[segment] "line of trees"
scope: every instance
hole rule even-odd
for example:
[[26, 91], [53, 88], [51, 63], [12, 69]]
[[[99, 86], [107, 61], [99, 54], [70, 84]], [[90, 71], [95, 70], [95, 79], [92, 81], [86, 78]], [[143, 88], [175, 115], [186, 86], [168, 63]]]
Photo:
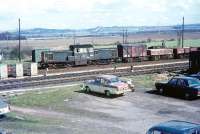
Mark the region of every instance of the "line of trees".
[[[18, 40], [19, 39], [19, 36], [18, 35], [12, 34], [8, 32], [2, 32], [4, 33], [0, 33], [0, 40]], [[26, 37], [25, 36], [21, 36], [21, 38], [20, 36], [21, 40], [26, 40]]]

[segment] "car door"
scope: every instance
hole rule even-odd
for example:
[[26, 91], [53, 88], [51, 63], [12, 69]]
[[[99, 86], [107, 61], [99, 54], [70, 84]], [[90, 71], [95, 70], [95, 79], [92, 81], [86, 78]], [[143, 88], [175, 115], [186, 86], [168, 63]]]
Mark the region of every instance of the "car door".
[[177, 79], [176, 78], [172, 78], [166, 85], [164, 88], [164, 89], [166, 93], [173, 94], [175, 91], [177, 87]]
[[101, 82], [100, 86], [98, 90], [99, 93], [105, 93], [105, 91], [107, 88], [106, 83], [107, 85], [107, 80], [103, 78], [101, 78]]
[[177, 83], [176, 94], [179, 95], [184, 95], [187, 89], [187, 85], [184, 79], [178, 79]]
[[98, 92], [99, 88], [100, 88], [101, 80], [100, 78], [96, 78], [94, 82], [89, 85], [90, 90], [96, 92]]

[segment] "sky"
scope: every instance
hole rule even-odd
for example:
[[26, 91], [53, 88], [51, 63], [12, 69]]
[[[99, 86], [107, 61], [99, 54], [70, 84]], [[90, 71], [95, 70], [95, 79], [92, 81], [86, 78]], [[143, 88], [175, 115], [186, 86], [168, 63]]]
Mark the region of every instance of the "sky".
[[196, 23], [200, 23], [200, 0], [0, 0], [0, 31], [11, 30], [17, 29], [18, 24], [18, 18], [21, 18], [22, 29], [40, 28], [63, 29], [80, 29], [91, 28], [99, 26], [146, 26], [175, 25], [181, 23], [182, 16], [185, 16], [185, 23], [188, 24]]

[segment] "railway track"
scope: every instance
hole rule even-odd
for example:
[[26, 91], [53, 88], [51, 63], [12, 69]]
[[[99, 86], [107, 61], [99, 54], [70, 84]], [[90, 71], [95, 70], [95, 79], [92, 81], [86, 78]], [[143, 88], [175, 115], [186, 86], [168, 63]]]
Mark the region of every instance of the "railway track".
[[175, 71], [179, 70], [188, 69], [188, 61], [183, 61], [179, 62], [175, 62], [159, 64], [147, 65], [140, 65], [133, 67], [133, 68], [132, 72], [130, 67], [121, 67], [116, 69], [116, 70], [112, 68], [102, 69], [98, 69], [85, 71], [69, 72], [70, 73], [57, 74], [48, 76], [36, 77], [20, 79], [6, 80], [4, 80], [0, 81], [0, 90], [9, 90], [26, 88], [31, 87], [40, 87], [50, 85], [56, 85], [61, 84], [78, 81], [82, 81], [90, 79], [94, 77], [99, 74], [114, 74], [120, 76], [125, 76], [136, 75], [152, 73], [167, 71]]

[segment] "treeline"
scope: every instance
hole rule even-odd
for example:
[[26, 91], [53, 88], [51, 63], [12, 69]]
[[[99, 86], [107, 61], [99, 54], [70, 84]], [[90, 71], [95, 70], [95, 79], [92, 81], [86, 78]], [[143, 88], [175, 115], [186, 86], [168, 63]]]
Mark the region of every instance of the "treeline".
[[[18, 40], [19, 38], [19, 36], [15, 34], [12, 34], [8, 32], [2, 32], [4, 33], [0, 33], [0, 40]], [[28, 39], [24, 36], [20, 36], [21, 40], [25, 40]]]

